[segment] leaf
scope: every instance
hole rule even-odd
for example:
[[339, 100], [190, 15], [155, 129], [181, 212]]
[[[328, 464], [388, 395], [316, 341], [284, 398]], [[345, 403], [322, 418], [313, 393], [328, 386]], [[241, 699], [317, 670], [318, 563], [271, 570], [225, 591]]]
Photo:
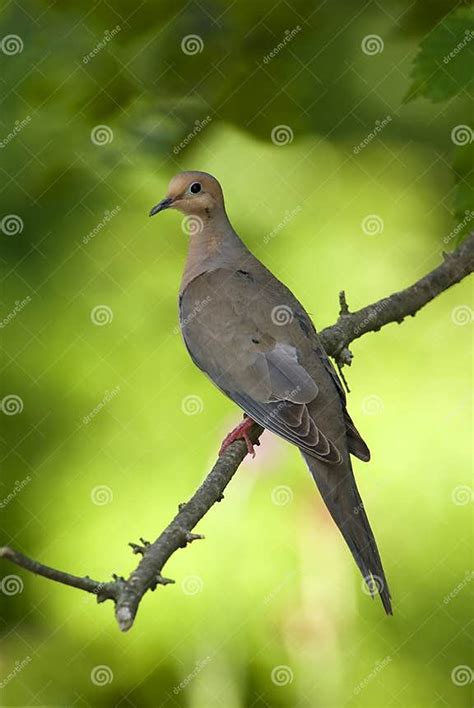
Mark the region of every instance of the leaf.
[[461, 8], [447, 15], [427, 36], [420, 44], [420, 50], [415, 60], [412, 72], [412, 84], [404, 100], [405, 104], [416, 97], [423, 96], [435, 102], [445, 101], [468, 89], [472, 85], [474, 73], [474, 8]]
[[[455, 176], [456, 188], [454, 196], [454, 208], [457, 224], [453, 232], [455, 235], [454, 245], [457, 247], [464, 239], [468, 234], [474, 232], [474, 140], [465, 145], [458, 147], [455, 152], [453, 165]], [[471, 128], [471, 136], [474, 134]]]

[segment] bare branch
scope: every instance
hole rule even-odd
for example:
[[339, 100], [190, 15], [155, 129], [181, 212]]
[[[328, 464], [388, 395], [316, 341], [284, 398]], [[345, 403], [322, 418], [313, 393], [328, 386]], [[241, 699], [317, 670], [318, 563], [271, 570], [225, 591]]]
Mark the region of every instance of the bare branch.
[[[140, 563], [127, 579], [115, 576], [112, 581], [102, 583], [86, 577], [79, 577], [44, 565], [8, 547], [0, 548], [0, 556], [33, 573], [96, 595], [98, 603], [108, 599], [114, 600], [116, 619], [121, 630], [126, 632], [132, 625], [141, 599], [148, 590], [155, 590], [157, 586], [171, 584], [175, 581], [163, 577], [161, 572], [165, 564], [173, 553], [204, 536], [190, 532], [215, 503], [223, 500], [223, 493], [247, 453], [247, 446], [243, 440], [237, 440], [231, 444], [219, 458], [204, 481], [187, 503], [180, 504], [178, 512], [171, 522], [153, 543], [140, 539], [142, 545], [130, 544], [134, 552], [142, 555]], [[258, 439], [264, 429], [255, 424], [248, 435], [254, 444], [258, 444]]]
[[[113, 576], [113, 581], [99, 582], [87, 577], [79, 577], [44, 565], [8, 547], [0, 548], [0, 556], [33, 573], [96, 595], [98, 603], [110, 599], [114, 601], [116, 618], [120, 629], [125, 632], [132, 626], [141, 600], [147, 591], [175, 582], [162, 576], [163, 567], [171, 556], [179, 549], [204, 536], [192, 533], [193, 529], [215, 503], [223, 500], [223, 493], [247, 453], [247, 446], [243, 440], [237, 440], [230, 445], [218, 459], [208, 476], [187, 503], [180, 504], [176, 516], [152, 544], [140, 538], [141, 544], [130, 543], [133, 552], [142, 556], [138, 565], [128, 578]], [[319, 333], [327, 353], [334, 357], [339, 365], [350, 364], [352, 356], [348, 348], [350, 343], [368, 332], [376, 331], [390, 322], [402, 322], [405, 317], [412, 316], [425, 305], [449, 287], [459, 282], [474, 270], [474, 237], [473, 233], [458, 250], [450, 254], [444, 254], [444, 262], [438, 267], [412, 285], [356, 312], [350, 312], [344, 292], [340, 293], [340, 312], [337, 322]], [[255, 424], [250, 431], [250, 438], [255, 445], [264, 429]]]
[[455, 252], [443, 254], [444, 260], [442, 264], [412, 285], [355, 312], [349, 312], [344, 291], [340, 295], [340, 312], [337, 322], [321, 331], [320, 335], [327, 353], [335, 358], [338, 363], [350, 365], [352, 357], [348, 349], [350, 343], [368, 332], [375, 332], [391, 322], [401, 323], [406, 317], [415, 315], [421, 308], [451, 286], [459, 282], [474, 270], [474, 234], [471, 234]]

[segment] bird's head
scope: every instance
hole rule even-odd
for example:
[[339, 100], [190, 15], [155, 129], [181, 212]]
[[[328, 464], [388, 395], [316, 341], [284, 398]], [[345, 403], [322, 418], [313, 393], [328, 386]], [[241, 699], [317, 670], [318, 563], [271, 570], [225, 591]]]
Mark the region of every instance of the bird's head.
[[224, 202], [222, 190], [218, 181], [210, 174], [198, 171], [186, 171], [178, 174], [172, 178], [168, 188], [167, 196], [152, 208], [149, 215], [152, 216], [165, 209], [174, 208], [186, 215], [205, 215], [209, 218], [214, 211], [224, 209]]

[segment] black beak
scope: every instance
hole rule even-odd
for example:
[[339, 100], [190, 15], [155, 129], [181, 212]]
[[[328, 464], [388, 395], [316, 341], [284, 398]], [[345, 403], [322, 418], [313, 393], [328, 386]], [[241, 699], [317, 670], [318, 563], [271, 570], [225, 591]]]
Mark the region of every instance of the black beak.
[[149, 214], [150, 217], [170, 207], [173, 202], [173, 198], [167, 197], [162, 200], [152, 208]]

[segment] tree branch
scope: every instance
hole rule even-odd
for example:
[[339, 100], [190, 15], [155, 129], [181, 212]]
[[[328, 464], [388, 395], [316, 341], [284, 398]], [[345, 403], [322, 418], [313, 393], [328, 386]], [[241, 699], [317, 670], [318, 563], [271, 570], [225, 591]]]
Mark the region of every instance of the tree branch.
[[[0, 556], [33, 573], [96, 595], [98, 603], [111, 599], [115, 604], [115, 614], [120, 630], [125, 631], [132, 627], [141, 600], [147, 591], [174, 582], [162, 576], [163, 567], [171, 556], [179, 549], [204, 536], [192, 533], [193, 529], [215, 503], [223, 499], [223, 493], [247, 453], [247, 446], [243, 440], [237, 440], [230, 445], [218, 459], [208, 476], [187, 503], [179, 505], [179, 510], [175, 517], [152, 544], [141, 539], [141, 544], [130, 544], [134, 553], [141, 554], [142, 558], [136, 568], [127, 579], [113, 575], [113, 581], [100, 582], [87, 577], [79, 577], [44, 565], [8, 547], [0, 548]], [[376, 331], [390, 322], [402, 322], [405, 317], [412, 316], [425, 305], [449, 287], [459, 282], [474, 270], [474, 233], [454, 253], [443, 254], [444, 260], [441, 265], [409, 287], [353, 313], [349, 311], [344, 292], [340, 293], [340, 312], [337, 322], [320, 333], [321, 340], [328, 354], [334, 357], [339, 365], [350, 364], [352, 356], [348, 349], [350, 343], [370, 331]], [[250, 438], [256, 445], [264, 429], [255, 424], [250, 431]]]
[[340, 363], [350, 365], [352, 357], [348, 349], [349, 344], [368, 332], [375, 332], [385, 325], [394, 322], [401, 323], [407, 316], [414, 316], [425, 305], [451, 286], [459, 282], [473, 271], [474, 267], [474, 232], [463, 243], [455, 252], [443, 253], [443, 263], [409, 287], [384, 298], [353, 313], [349, 312], [344, 291], [340, 292], [340, 312], [337, 322], [321, 331], [320, 335], [326, 352]]

